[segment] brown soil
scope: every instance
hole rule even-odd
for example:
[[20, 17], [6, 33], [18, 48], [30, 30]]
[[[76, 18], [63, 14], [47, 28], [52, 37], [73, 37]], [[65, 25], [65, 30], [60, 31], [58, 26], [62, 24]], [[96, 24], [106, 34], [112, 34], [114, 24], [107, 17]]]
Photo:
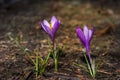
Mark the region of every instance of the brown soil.
[[0, 33], [1, 31], [0, 38], [0, 80], [35, 80], [35, 75], [32, 70], [33, 66], [28, 58], [15, 43], [15, 38], [19, 36], [22, 40], [21, 39], [21, 44], [32, 52], [35, 49], [39, 48], [40, 52], [40, 54], [47, 54], [48, 52], [47, 35], [39, 26], [39, 21], [41, 21], [45, 19], [49, 20], [51, 16], [55, 15], [61, 22], [61, 24], [56, 36], [57, 45], [62, 46], [66, 46], [65, 50], [63, 51], [64, 55], [65, 56], [61, 56], [60, 61], [59, 69], [57, 73], [54, 72], [54, 68], [53, 64], [50, 64], [47, 68], [45, 73], [43, 76], [39, 76], [39, 80], [92, 80], [91, 76], [86, 72], [79, 67], [74, 65], [73, 62], [77, 61], [78, 63], [86, 65], [86, 64], [83, 57], [83, 52], [84, 48], [79, 40], [76, 36], [75, 30], [77, 26], [83, 27], [83, 25], [88, 25], [90, 29], [93, 25], [95, 29], [95, 34], [91, 44], [91, 54], [94, 59], [96, 59], [96, 63], [97, 63], [101, 62], [100, 69], [99, 67], [98, 72], [96, 76], [96, 80], [120, 80], [120, 45], [120, 27], [120, 10], [119, 12], [120, 7], [120, 5], [119, 7], [120, 1], [118, 0], [114, 1], [114, 0], [107, 1], [107, 0], [94, 1], [94, 0], [87, 1], [81, 0], [82, 1], [76, 0], [67, 1], [62, 0], [52, 1], [43, 1], [39, 0], [35, 2], [31, 0], [31, 2], [22, 2], [10, 5], [6, 7], [2, 6], [0, 10]]

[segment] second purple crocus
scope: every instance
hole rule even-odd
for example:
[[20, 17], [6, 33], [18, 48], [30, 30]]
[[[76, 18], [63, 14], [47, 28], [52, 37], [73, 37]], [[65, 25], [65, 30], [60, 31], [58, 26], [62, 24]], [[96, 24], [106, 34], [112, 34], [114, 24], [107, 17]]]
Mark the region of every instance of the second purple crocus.
[[52, 45], [54, 46], [55, 36], [57, 30], [58, 30], [60, 23], [60, 21], [54, 16], [53, 15], [50, 21], [50, 23], [46, 20], [42, 20], [44, 21], [40, 22], [40, 24], [44, 30], [49, 36], [52, 41]]
[[92, 59], [91, 60], [90, 51], [90, 43], [94, 33], [94, 29], [93, 28], [91, 29], [87, 29], [89, 28], [85, 25], [82, 32], [82, 29], [78, 27], [77, 26], [76, 31], [78, 38], [79, 38], [86, 49], [88, 57], [89, 57], [90, 63]]

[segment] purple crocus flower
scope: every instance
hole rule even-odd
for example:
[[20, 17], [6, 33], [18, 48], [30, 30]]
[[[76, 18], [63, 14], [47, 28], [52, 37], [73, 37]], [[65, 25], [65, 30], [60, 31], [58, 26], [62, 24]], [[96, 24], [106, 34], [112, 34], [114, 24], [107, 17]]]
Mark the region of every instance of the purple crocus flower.
[[40, 22], [40, 24], [44, 30], [50, 37], [50, 38], [52, 41], [53, 46], [54, 46], [55, 34], [59, 27], [60, 23], [60, 21], [54, 16], [53, 15], [50, 21], [50, 23], [46, 20], [42, 20], [44, 21]]
[[86, 49], [87, 53], [88, 56], [90, 61], [92, 60], [90, 54], [90, 42], [92, 38], [94, 33], [94, 29], [93, 28], [91, 29], [87, 29], [89, 28], [85, 25], [82, 32], [82, 29], [78, 27], [77, 26], [76, 31], [78, 38], [79, 38]]

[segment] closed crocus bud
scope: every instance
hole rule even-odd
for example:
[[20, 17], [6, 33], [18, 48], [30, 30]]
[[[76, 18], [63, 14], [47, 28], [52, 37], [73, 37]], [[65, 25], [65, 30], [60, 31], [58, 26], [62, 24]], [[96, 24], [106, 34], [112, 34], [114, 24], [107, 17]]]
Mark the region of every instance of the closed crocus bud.
[[80, 40], [86, 49], [87, 53], [88, 56], [91, 61], [90, 50], [90, 43], [94, 33], [94, 29], [93, 28], [91, 29], [87, 29], [89, 28], [85, 25], [83, 29], [83, 32], [81, 28], [77, 27], [76, 30], [77, 36]]

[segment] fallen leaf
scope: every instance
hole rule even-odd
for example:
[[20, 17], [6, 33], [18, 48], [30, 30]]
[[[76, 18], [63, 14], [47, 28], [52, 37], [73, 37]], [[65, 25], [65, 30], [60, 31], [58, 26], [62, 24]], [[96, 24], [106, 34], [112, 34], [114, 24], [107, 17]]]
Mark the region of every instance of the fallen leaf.
[[104, 34], [108, 34], [114, 31], [115, 29], [115, 25], [113, 24], [106, 24], [105, 27], [97, 32], [96, 31], [96, 35], [100, 37], [101, 36], [106, 35]]

